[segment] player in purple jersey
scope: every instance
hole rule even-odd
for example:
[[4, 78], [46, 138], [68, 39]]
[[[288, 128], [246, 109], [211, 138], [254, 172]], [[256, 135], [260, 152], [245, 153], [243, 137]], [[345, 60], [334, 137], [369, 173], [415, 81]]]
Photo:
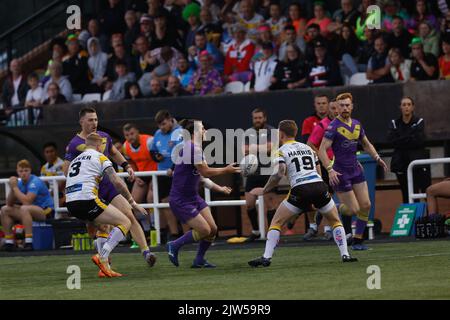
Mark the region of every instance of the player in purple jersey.
[[186, 223], [192, 229], [176, 240], [168, 243], [167, 248], [169, 259], [175, 266], [179, 267], [178, 257], [178, 253], [181, 247], [188, 243], [199, 242], [197, 254], [192, 266], [194, 268], [213, 268], [216, 266], [205, 261], [204, 255], [216, 237], [217, 228], [210, 210], [205, 200], [200, 197], [198, 191], [201, 180], [207, 188], [230, 195], [231, 188], [217, 185], [210, 180], [209, 177], [232, 173], [239, 173], [240, 169], [233, 164], [223, 168], [210, 168], [207, 164], [203, 156], [201, 145], [205, 131], [201, 121], [187, 120], [183, 120], [182, 126], [190, 135], [191, 139], [185, 139], [179, 152], [174, 171], [169, 203], [174, 214], [182, 223]]
[[[79, 122], [82, 130], [71, 140], [66, 149], [66, 153], [64, 161], [63, 169], [66, 176], [70, 162], [85, 150], [85, 141], [87, 136], [96, 131], [103, 139], [103, 143], [101, 147], [101, 152], [106, 156], [126, 170], [130, 176], [130, 180], [133, 181], [135, 177], [134, 171], [123, 156], [113, 144], [110, 136], [106, 133], [101, 131], [97, 131], [98, 121], [96, 110], [90, 107], [85, 107], [80, 110], [79, 117]], [[99, 184], [99, 198], [113, 205], [126, 215], [130, 219], [131, 223], [130, 233], [140, 248], [144, 258], [149, 265], [153, 266], [156, 261], [156, 256], [150, 252], [144, 233], [140, 225], [134, 215], [131, 207], [126, 199], [118, 193], [110, 181], [105, 176]], [[101, 250], [102, 245], [106, 242], [108, 227], [101, 225], [97, 227], [97, 235], [96, 246], [98, 250]]]
[[[337, 98], [339, 116], [331, 122], [326, 131], [319, 149], [319, 157], [323, 165], [328, 170], [330, 183], [336, 192], [341, 203], [339, 206], [339, 212], [344, 215], [357, 215], [356, 229], [352, 247], [355, 250], [365, 250], [369, 249], [363, 243], [363, 235], [369, 216], [371, 205], [367, 184], [362, 167], [357, 160], [356, 150], [360, 142], [364, 150], [371, 156], [387, 171], [387, 166], [368, 139], [359, 121], [351, 118], [351, 114], [353, 109], [353, 96], [349, 93], [342, 93]], [[335, 156], [333, 162], [328, 158], [326, 150], [331, 147]]]

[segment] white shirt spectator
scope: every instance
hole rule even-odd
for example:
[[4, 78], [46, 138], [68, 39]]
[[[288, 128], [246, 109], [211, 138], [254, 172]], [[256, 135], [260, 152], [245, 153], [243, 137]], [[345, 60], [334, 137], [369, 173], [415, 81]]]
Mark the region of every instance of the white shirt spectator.
[[[408, 59], [405, 59], [400, 65], [398, 70], [396, 66], [391, 66], [390, 71], [392, 76], [396, 83], [397, 82], [407, 82], [411, 77], [410, 71], [411, 69], [412, 60]], [[399, 80], [400, 76], [400, 72], [401, 72], [403, 79], [404, 80]]]
[[[88, 60], [88, 65], [91, 72], [93, 76], [91, 83], [95, 84], [97, 81], [102, 80], [105, 75], [108, 61], [108, 55], [102, 51], [99, 40], [94, 37], [88, 40], [88, 50], [90, 56]], [[98, 52], [94, 53], [91, 47], [92, 42], [96, 42]]]
[[278, 63], [275, 56], [273, 56], [266, 60], [260, 60], [255, 63], [253, 68], [254, 76], [254, 90], [257, 92], [266, 91], [271, 84], [271, 77], [273, 76], [277, 63]]
[[[67, 76], [61, 76], [57, 82], [61, 94], [64, 95], [67, 101], [70, 102], [72, 101], [72, 92], [73, 94], [72, 86]], [[45, 84], [43, 90], [42, 101], [45, 101], [48, 97], [47, 90], [48, 92], [48, 86], [54, 81], [51, 77]]]
[[256, 40], [257, 38], [258, 32], [258, 28], [263, 22], [264, 24], [264, 18], [260, 15], [256, 13], [255, 13], [252, 19], [248, 20], [244, 19], [245, 18], [240, 15], [238, 17], [238, 23], [245, 27], [247, 30], [247, 35], [249, 39]]
[[273, 36], [278, 37], [281, 33], [287, 21], [288, 20], [284, 17], [279, 17], [281, 18], [276, 21], [275, 22], [273, 18], [268, 19], [266, 22], [269, 26], [273, 35]]
[[35, 89], [29, 89], [26, 96], [26, 100], [24, 101], [29, 102], [36, 101], [40, 103], [42, 102], [43, 91], [42, 87], [39, 86]]
[[18, 91], [20, 83], [21, 83], [22, 77], [23, 76], [19, 76], [16, 80], [13, 81], [14, 90], [14, 94], [11, 100], [11, 105], [14, 106], [19, 105], [20, 103], [18, 95]]

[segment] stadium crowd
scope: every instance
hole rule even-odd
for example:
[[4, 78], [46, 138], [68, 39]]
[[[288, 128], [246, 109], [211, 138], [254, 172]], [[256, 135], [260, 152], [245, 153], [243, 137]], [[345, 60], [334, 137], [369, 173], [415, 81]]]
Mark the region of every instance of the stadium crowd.
[[[415, 81], [450, 78], [450, 1], [341, 0], [339, 10], [330, 10], [325, 1], [307, 2], [236, 0], [215, 1], [209, 0], [133, 0], [109, 0], [106, 8], [95, 17], [85, 18], [85, 28], [62, 38], [52, 39], [50, 46], [50, 58], [43, 74], [24, 75], [19, 60], [13, 60], [10, 65], [10, 74], [2, 89], [2, 103], [8, 115], [17, 107], [33, 107], [74, 101], [74, 94], [104, 93], [104, 99], [114, 100], [191, 95], [206, 95], [223, 93], [225, 84], [235, 81], [240, 81], [254, 91], [276, 90], [349, 84], [353, 75], [363, 72], [371, 83]], [[367, 8], [375, 3], [381, 7], [381, 30], [369, 29], [368, 25], [375, 22], [375, 14], [367, 14]]]

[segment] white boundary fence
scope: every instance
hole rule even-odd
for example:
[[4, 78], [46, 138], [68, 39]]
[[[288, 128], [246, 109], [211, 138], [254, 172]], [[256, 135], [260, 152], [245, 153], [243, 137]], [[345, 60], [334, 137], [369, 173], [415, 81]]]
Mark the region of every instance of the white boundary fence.
[[450, 163], [450, 158], [437, 158], [435, 159], [425, 159], [415, 160], [410, 163], [407, 170], [408, 191], [409, 199], [409, 203], [413, 203], [415, 199], [421, 199], [426, 198], [426, 194], [424, 193], [414, 193], [413, 169], [415, 166], [422, 165], [441, 164]]
[[[144, 172], [135, 172], [137, 177], [152, 177], [153, 196], [154, 200], [153, 203], [141, 203], [141, 206], [146, 209], [153, 208], [154, 212], [154, 222], [157, 233], [157, 243], [161, 244], [160, 229], [160, 209], [169, 208], [169, 203], [160, 203], [159, 200], [158, 179], [155, 178], [158, 176], [167, 176], [166, 171], [146, 171]], [[65, 176], [53, 176], [51, 177], [40, 177], [40, 179], [49, 183], [53, 190], [53, 197], [56, 214], [63, 212], [67, 212], [67, 207], [59, 207], [59, 197], [58, 199], [59, 189], [58, 182], [67, 180]], [[245, 200], [233, 200], [211, 201], [211, 194], [209, 189], [205, 188], [205, 200], [210, 207], [225, 206], [245, 206]], [[265, 218], [264, 209], [264, 201], [263, 196], [259, 196], [257, 201], [258, 211], [259, 229], [262, 239], [266, 238]], [[8, 183], [9, 179], [0, 179], [0, 184], [5, 184], [5, 196], [9, 195], [10, 189]], [[128, 173], [117, 173], [120, 177], [124, 178], [128, 177]]]

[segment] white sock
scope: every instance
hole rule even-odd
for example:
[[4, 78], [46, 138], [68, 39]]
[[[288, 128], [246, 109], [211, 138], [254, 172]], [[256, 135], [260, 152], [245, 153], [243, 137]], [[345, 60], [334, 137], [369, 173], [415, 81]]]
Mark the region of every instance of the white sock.
[[275, 249], [278, 244], [280, 237], [280, 231], [275, 229], [270, 229], [267, 235], [267, 239], [265, 249], [265, 253], [264, 251], [263, 257], [268, 259], [272, 258]]
[[119, 242], [123, 240], [125, 237], [121, 229], [117, 227], [114, 227], [110, 233], [107, 240], [104, 244], [102, 248], [100, 253], [100, 257], [103, 259], [107, 259], [112, 250], [117, 246]]
[[309, 227], [315, 231], [317, 231], [317, 227], [318, 228], [316, 223], [310, 223]]
[[349, 256], [347, 245], [347, 241], [345, 233], [345, 229], [341, 226], [339, 226], [333, 229], [333, 237], [337, 245], [340, 252], [341, 257], [345, 255]]
[[329, 225], [325, 225], [327, 226], [324, 226], [324, 232], [328, 232], [332, 230], [330, 226]]
[[100, 254], [104, 244], [106, 243], [107, 239], [107, 238], [102, 237], [98, 237], [98, 238], [94, 240], [94, 245], [98, 253]]

